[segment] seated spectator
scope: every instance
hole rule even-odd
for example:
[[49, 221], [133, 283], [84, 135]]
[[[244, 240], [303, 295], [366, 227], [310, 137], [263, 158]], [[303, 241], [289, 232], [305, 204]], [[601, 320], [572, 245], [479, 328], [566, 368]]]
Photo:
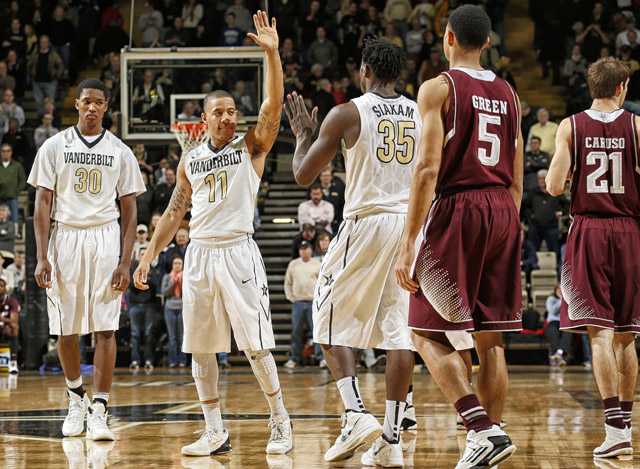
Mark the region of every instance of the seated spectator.
[[8, 74], [8, 68], [6, 62], [2, 61], [0, 64], [0, 94], [4, 95], [5, 90], [9, 90], [14, 91], [16, 83], [14, 77]]
[[337, 229], [343, 219], [342, 215], [345, 201], [344, 197], [345, 189], [344, 183], [340, 178], [334, 177], [332, 165], [330, 165], [320, 173], [319, 180], [323, 194], [323, 199], [331, 203], [334, 208], [334, 219], [332, 223], [332, 233], [337, 231]]
[[620, 49], [620, 53], [618, 58], [628, 66], [630, 71], [630, 76], [631, 76], [640, 69], [640, 63], [636, 60], [631, 57], [632, 50], [629, 45], [623, 45]]
[[168, 272], [171, 268], [172, 259], [177, 257], [184, 258], [190, 240], [188, 230], [184, 228], [179, 228], [175, 236], [175, 242], [166, 247], [161, 256], [162, 256], [159, 267], [161, 272]]
[[18, 199], [19, 193], [26, 187], [26, 177], [24, 167], [12, 158], [13, 154], [11, 145], [8, 143], [3, 143], [0, 149], [0, 203], [5, 204], [9, 207], [9, 212], [10, 220], [14, 223], [18, 223]]
[[412, 54], [412, 56], [416, 56], [420, 53], [422, 46], [424, 42], [424, 32], [419, 18], [415, 17], [411, 20], [411, 30], [406, 34], [405, 39], [406, 48], [407, 54]]
[[616, 49], [621, 49], [625, 45], [631, 46], [631, 41], [630, 41], [628, 33], [631, 32], [635, 33], [635, 37], [636, 41], [640, 35], [640, 31], [636, 27], [636, 20], [634, 16], [628, 16], [625, 20], [625, 29], [616, 35], [615, 44]]
[[0, 134], [3, 134], [7, 132], [9, 127], [9, 120], [14, 117], [18, 122], [18, 128], [21, 128], [25, 122], [25, 114], [23, 108], [14, 102], [14, 94], [12, 90], [6, 89], [3, 95], [3, 99], [0, 105]]
[[0, 251], [4, 251], [13, 254], [15, 243], [15, 225], [9, 218], [9, 207], [5, 204], [0, 204]]
[[379, 37], [382, 33], [383, 29], [378, 10], [375, 6], [369, 6], [367, 10], [365, 21], [364, 23], [365, 27], [365, 37], [372, 36]]
[[449, 66], [442, 58], [442, 54], [440, 48], [435, 45], [430, 48], [428, 60], [423, 61], [418, 76], [418, 84], [420, 84], [435, 77], [442, 72], [448, 70]]
[[314, 90], [310, 96], [313, 106], [318, 108], [317, 114], [319, 126], [329, 112], [336, 104], [335, 100], [332, 94], [332, 82], [325, 78], [317, 80], [315, 92]]
[[547, 325], [545, 331], [545, 336], [550, 343], [550, 364], [553, 366], [565, 366], [567, 358], [571, 351], [571, 346], [573, 335], [571, 332], [559, 330], [560, 324], [560, 312], [562, 301], [562, 294], [561, 285], [559, 284], [555, 287], [553, 295], [548, 296], [546, 300], [547, 320]]
[[336, 66], [338, 58], [338, 52], [335, 44], [328, 37], [324, 27], [318, 27], [316, 31], [316, 40], [310, 44], [307, 50], [307, 63], [312, 64], [320, 64], [324, 70], [331, 70]]
[[20, 130], [18, 119], [12, 116], [9, 120], [9, 126], [8, 130], [4, 135], [2, 139], [3, 142], [9, 144], [13, 150], [13, 158], [23, 166], [28, 171], [31, 167], [33, 157], [29, 140], [26, 134]]
[[163, 213], [168, 205], [176, 183], [176, 176], [174, 168], [166, 168], [165, 173], [165, 182], [157, 184], [154, 194], [155, 211]]
[[284, 64], [285, 62], [290, 61], [298, 68], [302, 66], [302, 60], [298, 53], [294, 48], [292, 38], [285, 38], [279, 52], [280, 52], [281, 60]]
[[25, 305], [26, 297], [26, 266], [25, 268], [26, 260], [25, 251], [16, 251], [13, 263], [8, 266], [6, 270], [13, 275], [15, 283], [15, 287], [12, 294], [18, 301], [21, 306]]
[[191, 47], [203, 47], [212, 46], [214, 43], [210, 33], [207, 31], [205, 25], [199, 24], [196, 28], [195, 33], [191, 35], [188, 45]]
[[396, 34], [396, 30], [393, 23], [389, 23], [385, 28], [385, 34], [380, 37], [383, 39], [404, 49], [404, 43], [402, 38]]
[[0, 341], [4, 342], [8, 342], [10, 350], [9, 372], [15, 375], [19, 371], [17, 362], [19, 347], [18, 337], [19, 325], [19, 317], [20, 307], [16, 299], [10, 296], [4, 279], [0, 276], [0, 300], [2, 303], [2, 307], [0, 310]]
[[140, 16], [138, 22], [138, 27], [142, 32], [142, 47], [151, 47], [155, 44], [159, 44], [161, 37], [161, 31], [163, 24], [163, 18], [160, 11], [154, 10], [152, 1], [148, 0], [143, 3], [144, 12]]
[[549, 169], [551, 159], [548, 153], [541, 151], [541, 141], [540, 137], [535, 136], [531, 138], [530, 145], [530, 150], [525, 153], [524, 160], [524, 192], [531, 192], [539, 189], [538, 178], [537, 171], [544, 169]]
[[111, 52], [108, 57], [109, 63], [102, 69], [101, 74], [101, 80], [111, 79], [115, 82], [119, 82], [120, 78], [120, 53]]
[[132, 253], [132, 260], [138, 260], [141, 258], [139, 254], [140, 250], [147, 247], [149, 243], [148, 238], [148, 227], [144, 224], [138, 224], [136, 230], [136, 236]]
[[318, 234], [316, 242], [314, 246], [313, 256], [317, 258], [321, 261], [324, 257], [327, 251], [332, 238], [328, 233], [324, 232]]
[[142, 178], [146, 188], [146, 192], [143, 193], [136, 197], [137, 215], [137, 220], [138, 224], [142, 224], [146, 225], [149, 224], [151, 217], [151, 210], [153, 201], [154, 193], [152, 188], [149, 183], [149, 175], [145, 172], [141, 172]]
[[[300, 365], [302, 361], [302, 352], [305, 341], [304, 327], [306, 322], [309, 331], [313, 332], [312, 309], [312, 304], [314, 292], [320, 269], [321, 263], [319, 259], [312, 257], [313, 247], [308, 241], [304, 240], [299, 245], [299, 257], [290, 261], [286, 269], [284, 285], [286, 299], [292, 303], [292, 309], [291, 352], [289, 360], [284, 364], [285, 368], [294, 368]], [[320, 345], [316, 343], [314, 347], [314, 356], [321, 368], [327, 367]]]
[[555, 253], [560, 264], [559, 234], [558, 219], [567, 213], [569, 208], [569, 202], [563, 194], [557, 197], [553, 197], [547, 192], [545, 178], [548, 171], [543, 168], [537, 172], [539, 190], [531, 192], [523, 202], [523, 215], [525, 222], [529, 225], [528, 235], [534, 246], [536, 251], [540, 251], [541, 244], [543, 239], [546, 241], [548, 250]]
[[183, 21], [181, 17], [176, 17], [173, 23], [173, 27], [167, 31], [165, 35], [164, 42], [165, 46], [170, 47], [176, 46], [177, 47], [186, 47], [190, 40], [190, 32], [183, 28]]
[[154, 81], [154, 72], [148, 68], [144, 73], [144, 81], [134, 88], [132, 100], [134, 108], [134, 117], [143, 117], [147, 120], [154, 120], [152, 119], [162, 120], [163, 106], [165, 102], [165, 95], [162, 86]]
[[22, 31], [21, 23], [19, 18], [13, 18], [9, 29], [4, 32], [4, 38], [2, 43], [3, 55], [7, 53], [11, 49], [16, 51], [20, 57], [25, 57], [27, 54], [27, 46], [25, 34]]
[[350, 80], [346, 77], [341, 77], [333, 80], [333, 84], [331, 94], [333, 97], [336, 105], [342, 104], [347, 102], [347, 98], [346, 91]]
[[6, 60], [7, 70], [8, 75], [14, 79], [15, 86], [13, 89], [15, 95], [15, 99], [18, 104], [22, 106], [26, 85], [26, 66], [23, 59], [19, 58], [15, 50], [9, 50]]
[[521, 129], [523, 137], [529, 135], [530, 129], [537, 122], [536, 113], [531, 111], [532, 109], [527, 102], [521, 101], [522, 114], [521, 121]]
[[544, 108], [539, 108], [536, 114], [537, 120], [538, 122], [531, 126], [528, 137], [525, 151], [529, 151], [531, 138], [535, 136], [539, 137], [541, 141], [541, 151], [548, 153], [552, 158], [555, 153], [555, 138], [559, 124], [549, 120], [549, 112]]
[[227, 26], [221, 30], [220, 35], [220, 46], [230, 47], [239, 46], [243, 45], [244, 32], [239, 28], [235, 25], [235, 16], [233, 13], [229, 13], [225, 19]]
[[413, 10], [409, 18], [411, 21], [414, 18], [418, 18], [423, 29], [429, 30], [433, 29], [436, 12], [436, 9], [433, 3], [428, 0], [420, 0]]
[[184, 4], [182, 10], [182, 14], [181, 16], [184, 24], [184, 28], [188, 30], [191, 29], [195, 29], [202, 19], [204, 14], [204, 10], [202, 5], [195, 0], [187, 0]]
[[50, 136], [56, 135], [60, 130], [52, 126], [53, 119], [53, 115], [49, 113], [44, 113], [41, 119], [41, 125], [36, 128], [34, 134], [34, 140], [37, 151]]
[[38, 114], [44, 113], [44, 98], [48, 97], [55, 101], [57, 86], [57, 80], [62, 77], [64, 70], [64, 66], [59, 54], [51, 49], [48, 36], [42, 35], [39, 40], [39, 49], [34, 51], [29, 57], [27, 64], [27, 73], [31, 78], [33, 87], [34, 97], [38, 106]]
[[137, 143], [133, 146], [132, 150], [138, 162], [140, 170], [148, 175], [153, 174], [153, 167], [149, 164], [148, 160], [149, 156], [144, 143]]
[[7, 294], [11, 294], [16, 287], [15, 278], [12, 272], [7, 269], [4, 269], [4, 265], [5, 261], [4, 255], [0, 252], [0, 279], [5, 281], [6, 288]]
[[387, 0], [385, 5], [384, 12], [385, 19], [393, 26], [401, 38], [405, 37], [409, 29], [407, 21], [413, 10], [410, 0]]
[[292, 259], [299, 257], [299, 249], [300, 245], [303, 241], [307, 241], [312, 245], [316, 244], [318, 236], [318, 233], [313, 225], [307, 223], [302, 225], [302, 230], [297, 236], [293, 238], [292, 243]]
[[225, 12], [225, 16], [232, 12], [235, 16], [236, 20], [236, 24], [243, 32], [248, 32], [253, 30], [253, 21], [251, 12], [244, 5], [244, 0], [234, 0], [234, 4], [228, 7]]
[[516, 90], [517, 90], [515, 79], [511, 73], [510, 64], [510, 58], [502, 56], [498, 62], [498, 66], [496, 72], [498, 76], [506, 81]]
[[156, 211], [151, 214], [151, 217], [149, 223], [149, 235], [148, 239], [151, 239], [153, 235], [159, 221], [162, 215], [162, 213]]
[[332, 233], [331, 225], [335, 216], [334, 206], [329, 202], [323, 200], [323, 195], [322, 186], [318, 183], [313, 183], [309, 189], [310, 200], [301, 203], [298, 207], [298, 222], [302, 225], [309, 223], [316, 228], [319, 228]]
[[168, 366], [172, 368], [177, 366], [186, 367], [187, 363], [187, 356], [182, 350], [183, 325], [182, 316], [182, 295], [183, 273], [183, 257], [175, 256], [171, 261], [171, 271], [163, 276], [161, 290], [162, 294], [165, 299], [164, 306], [164, 313], [165, 321], [169, 338], [169, 347]]
[[[145, 371], [152, 371], [154, 359], [155, 341], [153, 330], [158, 303], [156, 296], [157, 274], [156, 269], [151, 268], [147, 275], [147, 285], [150, 287], [146, 290], [142, 290], [135, 288], [131, 285], [129, 289], [128, 301], [129, 305], [129, 314], [131, 326], [131, 359], [130, 370], [134, 371], [138, 371], [140, 363], [142, 363], [140, 352], [140, 345], [142, 341], [142, 335], [144, 331], [144, 367]], [[132, 261], [131, 268], [131, 274], [132, 276], [139, 263], [139, 259], [145, 254], [146, 248], [142, 247], [138, 253], [138, 256]]]

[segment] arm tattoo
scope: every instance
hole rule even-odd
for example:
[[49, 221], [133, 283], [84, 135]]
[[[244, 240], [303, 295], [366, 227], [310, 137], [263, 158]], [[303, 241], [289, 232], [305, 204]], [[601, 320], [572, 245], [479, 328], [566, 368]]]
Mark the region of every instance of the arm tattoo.
[[448, 87], [448, 81], [445, 76], [440, 76], [440, 84], [443, 85], [447, 85]]
[[253, 154], [256, 155], [264, 152], [267, 147], [270, 148], [279, 131], [281, 114], [278, 114], [276, 119], [269, 119], [269, 113], [265, 110], [261, 110], [259, 116], [255, 132], [257, 138], [254, 144], [254, 149]]
[[186, 190], [180, 186], [176, 186], [173, 192], [171, 199], [167, 208], [167, 212], [181, 212], [185, 211], [189, 206], [191, 202], [190, 198], [186, 194]]

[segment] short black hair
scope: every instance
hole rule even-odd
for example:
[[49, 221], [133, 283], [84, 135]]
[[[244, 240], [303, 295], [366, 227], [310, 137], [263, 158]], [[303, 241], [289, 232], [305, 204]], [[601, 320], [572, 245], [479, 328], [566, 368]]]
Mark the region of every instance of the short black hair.
[[368, 65], [372, 70], [378, 79], [384, 84], [395, 81], [404, 72], [406, 65], [406, 53], [402, 48], [383, 39], [372, 38], [366, 40], [362, 56], [362, 63]]
[[228, 92], [224, 90], [219, 89], [211, 92], [206, 95], [203, 101], [203, 108], [206, 112], [207, 107], [210, 103], [216, 99], [223, 98], [233, 98], [233, 96]]
[[109, 90], [103, 81], [93, 78], [83, 80], [78, 86], [77, 89], [77, 99], [80, 99], [83, 90], [88, 89], [93, 89], [102, 91], [104, 95], [107, 102], [109, 98]]
[[322, 190], [322, 185], [318, 182], [314, 182], [309, 188], [309, 194], [313, 191], [318, 189]]
[[491, 20], [485, 11], [479, 7], [471, 5], [466, 5], [456, 8], [449, 18], [448, 23], [449, 28], [454, 34], [461, 47], [467, 49], [481, 49], [490, 34], [491, 28]]

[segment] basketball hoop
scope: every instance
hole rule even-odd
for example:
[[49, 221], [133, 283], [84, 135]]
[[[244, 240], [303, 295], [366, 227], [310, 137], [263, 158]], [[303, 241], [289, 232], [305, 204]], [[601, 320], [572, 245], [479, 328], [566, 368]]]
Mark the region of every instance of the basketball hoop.
[[207, 125], [202, 122], [177, 122], [171, 125], [171, 129], [182, 150], [182, 154], [185, 155], [190, 151], [195, 148], [206, 142], [208, 138]]

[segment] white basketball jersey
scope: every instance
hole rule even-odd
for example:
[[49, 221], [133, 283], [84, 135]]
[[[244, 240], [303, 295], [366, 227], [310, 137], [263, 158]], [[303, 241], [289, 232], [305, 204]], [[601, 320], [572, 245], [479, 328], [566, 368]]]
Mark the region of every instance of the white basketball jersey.
[[99, 137], [90, 143], [82, 136], [75, 125], [46, 140], [37, 153], [34, 164], [27, 182], [34, 187], [43, 187], [53, 191], [52, 210], [51, 217], [58, 222], [75, 227], [84, 228], [101, 225], [120, 218], [115, 198], [134, 193], [138, 195], [146, 190], [143, 182], [138, 163], [130, 148], [109, 131], [105, 129]]
[[216, 149], [209, 143], [201, 145], [188, 153], [185, 158], [185, 171], [192, 188], [192, 205], [190, 227], [190, 239], [205, 240], [212, 238], [227, 238], [247, 233], [252, 234], [255, 202], [260, 183], [260, 179], [256, 173], [244, 137], [237, 137], [222, 148]]
[[358, 109], [360, 117], [360, 135], [353, 147], [348, 149], [343, 145], [343, 150], [346, 166], [346, 184], [344, 214], [345, 218], [383, 212], [406, 213], [408, 208], [410, 185], [422, 124], [416, 103], [400, 95], [393, 97], [386, 97], [370, 92], [351, 100]]

